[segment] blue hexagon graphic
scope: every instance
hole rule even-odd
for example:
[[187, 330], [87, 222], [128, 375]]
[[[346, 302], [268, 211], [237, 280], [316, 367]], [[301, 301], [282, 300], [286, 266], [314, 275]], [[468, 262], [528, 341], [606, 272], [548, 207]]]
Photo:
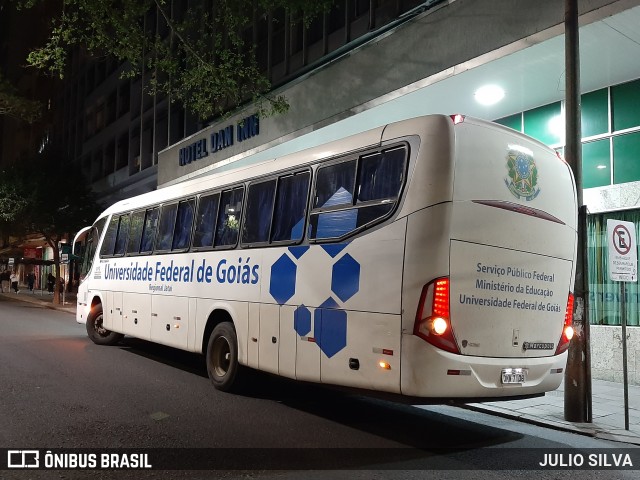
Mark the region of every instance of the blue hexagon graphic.
[[348, 254], [346, 254], [335, 263], [332, 270], [331, 290], [344, 302], [349, 299], [359, 291], [360, 265], [355, 259]]
[[330, 298], [314, 311], [314, 336], [317, 344], [325, 355], [330, 358], [347, 346], [347, 314], [344, 310], [334, 309], [337, 305], [334, 299]]
[[269, 292], [278, 304], [282, 305], [288, 301], [295, 293], [295, 289], [297, 268], [295, 263], [284, 253], [271, 267], [271, 274]]
[[304, 305], [300, 305], [294, 312], [294, 328], [297, 334], [302, 337], [306, 336], [310, 333], [311, 329], [311, 314], [309, 310]]

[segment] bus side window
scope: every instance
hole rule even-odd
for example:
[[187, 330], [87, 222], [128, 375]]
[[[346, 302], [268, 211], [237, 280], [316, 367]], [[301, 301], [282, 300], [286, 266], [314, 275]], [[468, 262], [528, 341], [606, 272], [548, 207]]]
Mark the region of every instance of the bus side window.
[[198, 205], [198, 210], [196, 220], [196, 225], [193, 242], [193, 248], [211, 248], [213, 245], [213, 241], [219, 202], [220, 193], [200, 197]]
[[162, 206], [161, 210], [159, 226], [155, 249], [157, 251], [167, 251], [171, 249], [176, 218], [177, 208], [178, 204], [174, 203], [175, 204], [166, 204]]
[[119, 222], [119, 217], [113, 216], [110, 222], [104, 237], [100, 251], [100, 256], [109, 256], [113, 255], [118, 228]]
[[176, 221], [173, 239], [172, 250], [184, 250], [189, 248], [194, 215], [194, 200], [192, 199], [185, 201], [181, 201], [178, 206]]
[[[319, 168], [317, 177], [314, 208], [310, 216], [310, 239], [337, 239], [355, 230], [383, 220], [393, 211], [397, 203], [405, 178], [408, 150], [404, 145], [384, 151], [362, 156], [358, 161], [357, 183], [355, 176], [355, 160]], [[354, 182], [358, 188], [348, 189]]]
[[145, 216], [145, 211], [134, 212], [131, 216], [130, 225], [129, 239], [127, 249], [127, 254], [135, 254], [139, 253], [142, 234]]
[[273, 223], [271, 229], [271, 242], [290, 241], [297, 241], [301, 240], [304, 234], [304, 226], [307, 206], [308, 192], [310, 177], [310, 172], [304, 172], [294, 175], [284, 176], [279, 179], [276, 198], [276, 203], [273, 216]]
[[153, 249], [153, 244], [156, 232], [159, 208], [155, 206], [155, 208], [147, 210], [143, 230], [141, 242], [140, 253], [150, 253]]
[[242, 244], [250, 244], [263, 243], [269, 240], [270, 227], [275, 195], [276, 183], [276, 178], [258, 183], [254, 183], [250, 184], [247, 195], [245, 221], [243, 226], [242, 239]]
[[360, 161], [358, 180], [358, 192], [357, 203], [379, 200], [394, 199], [399, 195], [404, 176], [405, 168], [406, 148], [402, 147], [379, 153], [362, 157]]
[[355, 229], [357, 222], [357, 211], [349, 208], [353, 205], [356, 171], [356, 159], [324, 167], [318, 170], [314, 208], [321, 211], [311, 215], [311, 238], [323, 239], [340, 237]]
[[114, 255], [119, 256], [124, 255], [126, 248], [129, 233], [130, 219], [129, 214], [120, 216], [120, 222], [116, 239]]
[[243, 186], [232, 190], [222, 192], [220, 204], [220, 212], [218, 216], [216, 230], [214, 246], [218, 247], [225, 246], [229, 247], [237, 245], [239, 228], [242, 210], [242, 201], [244, 190]]
[[352, 205], [354, 194], [356, 160], [351, 161], [343, 162], [325, 167], [321, 167], [318, 171], [316, 183], [316, 192], [315, 201], [313, 207], [322, 209], [342, 205]]

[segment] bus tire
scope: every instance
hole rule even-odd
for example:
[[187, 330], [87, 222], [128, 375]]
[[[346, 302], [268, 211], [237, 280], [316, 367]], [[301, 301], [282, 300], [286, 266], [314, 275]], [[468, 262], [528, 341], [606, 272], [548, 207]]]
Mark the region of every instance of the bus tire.
[[233, 324], [229, 322], [222, 322], [215, 327], [211, 334], [207, 345], [206, 358], [207, 370], [209, 378], [216, 389], [225, 392], [237, 391], [239, 386], [238, 375], [240, 368], [238, 361], [238, 353], [237, 336]]
[[103, 310], [101, 305], [96, 305], [91, 311], [87, 317], [86, 326], [87, 333], [89, 337], [95, 344], [102, 345], [113, 345], [119, 342], [123, 337], [123, 335], [119, 333], [110, 331], [103, 327]]

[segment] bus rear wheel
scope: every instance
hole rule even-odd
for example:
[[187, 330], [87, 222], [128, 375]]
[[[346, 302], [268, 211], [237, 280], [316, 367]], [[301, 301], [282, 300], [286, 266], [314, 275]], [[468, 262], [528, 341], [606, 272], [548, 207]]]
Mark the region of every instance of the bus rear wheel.
[[101, 305], [96, 305], [91, 311], [87, 317], [86, 328], [88, 336], [95, 344], [102, 345], [113, 345], [119, 342], [123, 338], [122, 334], [108, 330], [104, 327], [103, 320], [103, 310]]
[[206, 360], [208, 376], [216, 389], [221, 391], [228, 392], [233, 391], [238, 389], [237, 375], [240, 368], [238, 361], [237, 335], [233, 326], [230, 322], [224, 322], [217, 325], [212, 332], [208, 342], [206, 354]]

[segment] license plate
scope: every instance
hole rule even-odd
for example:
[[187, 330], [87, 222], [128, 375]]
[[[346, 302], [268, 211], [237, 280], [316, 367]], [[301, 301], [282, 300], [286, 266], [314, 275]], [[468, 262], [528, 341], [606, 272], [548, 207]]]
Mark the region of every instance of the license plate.
[[526, 378], [526, 371], [522, 368], [508, 368], [502, 369], [501, 376], [502, 384], [521, 384], [525, 382]]

